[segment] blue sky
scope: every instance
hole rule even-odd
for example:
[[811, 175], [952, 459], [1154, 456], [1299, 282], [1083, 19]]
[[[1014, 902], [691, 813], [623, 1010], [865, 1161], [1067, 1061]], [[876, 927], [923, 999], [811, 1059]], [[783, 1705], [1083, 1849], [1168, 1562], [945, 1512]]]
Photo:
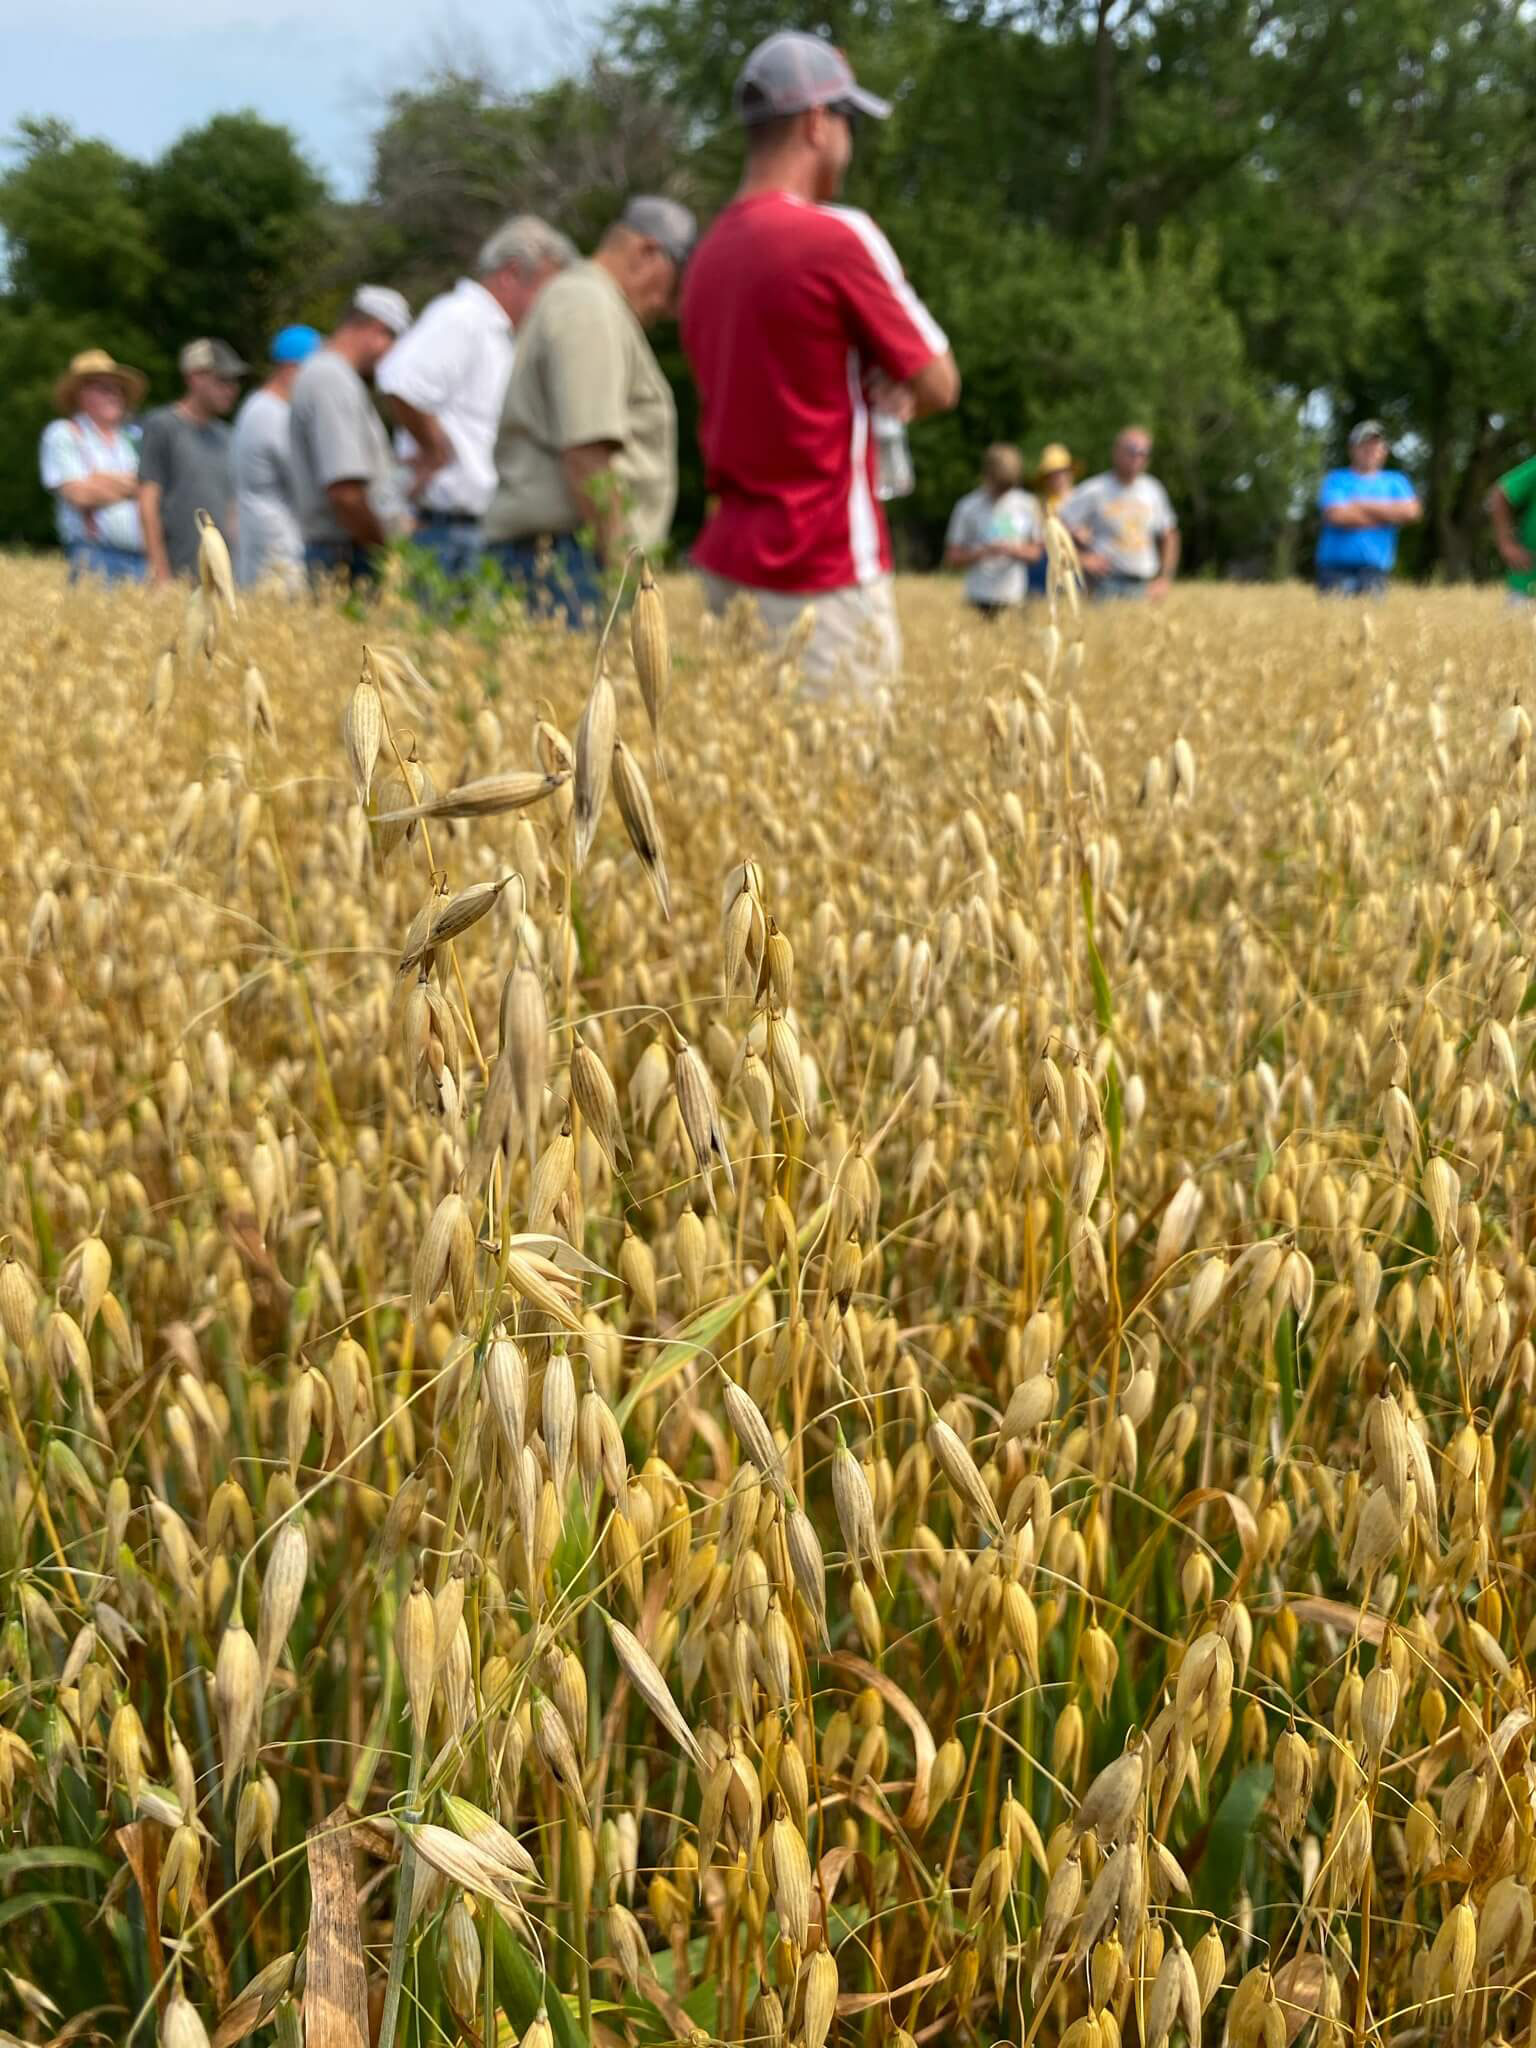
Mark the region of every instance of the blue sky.
[[448, 61], [478, 52], [512, 86], [537, 86], [582, 60], [595, 38], [600, 0], [509, 0], [470, 27], [468, 11], [454, 3], [432, 10], [413, 0], [317, 0], [310, 7], [283, 0], [268, 8], [244, 0], [73, 0], [65, 26], [48, 10], [20, 0], [0, 0], [0, 140], [8, 140], [24, 115], [57, 115], [82, 133], [103, 137], [130, 154], [152, 157], [184, 129], [220, 111], [246, 106], [293, 129], [313, 161], [345, 194], [358, 191], [367, 170], [366, 138], [389, 91]]

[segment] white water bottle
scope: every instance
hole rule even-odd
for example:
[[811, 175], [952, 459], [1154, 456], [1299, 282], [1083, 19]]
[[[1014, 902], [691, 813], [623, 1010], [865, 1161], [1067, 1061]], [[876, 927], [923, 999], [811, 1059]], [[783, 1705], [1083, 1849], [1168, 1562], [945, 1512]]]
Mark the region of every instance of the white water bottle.
[[876, 409], [870, 414], [876, 447], [876, 495], [883, 502], [912, 495], [915, 485], [915, 476], [908, 438], [903, 422], [891, 413]]

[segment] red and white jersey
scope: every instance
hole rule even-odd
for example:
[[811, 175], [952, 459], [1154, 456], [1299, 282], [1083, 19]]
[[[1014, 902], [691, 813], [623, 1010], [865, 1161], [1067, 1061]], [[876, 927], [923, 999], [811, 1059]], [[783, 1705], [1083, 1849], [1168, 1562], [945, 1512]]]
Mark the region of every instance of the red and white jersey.
[[718, 218], [688, 262], [681, 314], [682, 338], [699, 391], [699, 431], [708, 491], [718, 501], [694, 550], [700, 567], [753, 588], [810, 593], [867, 583], [890, 569], [889, 535], [875, 491], [875, 453], [864, 381], [872, 369], [903, 383], [949, 347], [945, 336], [911, 288], [887, 239], [868, 216], [854, 209], [815, 205], [774, 190], [738, 198]]

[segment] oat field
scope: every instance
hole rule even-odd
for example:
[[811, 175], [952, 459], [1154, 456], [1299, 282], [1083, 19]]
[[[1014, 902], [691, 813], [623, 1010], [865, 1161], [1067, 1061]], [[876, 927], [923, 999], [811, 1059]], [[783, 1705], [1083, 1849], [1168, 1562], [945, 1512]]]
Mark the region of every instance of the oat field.
[[51, 565], [0, 567], [0, 1004], [0, 1588], [0, 2041], [291, 2045], [761, 2043], [761, 2048], [1480, 2043], [1536, 2040], [1533, 1510], [1536, 892], [1525, 851], [1536, 634], [1491, 594], [1405, 592], [1368, 609], [1292, 591], [1182, 589], [1168, 605], [975, 628], [948, 583], [904, 590], [910, 675], [889, 702], [810, 702], [737, 629], [710, 629], [681, 578], [617, 621], [606, 648], [509, 620], [436, 631], [391, 598], [367, 615], [218, 595], [71, 591]]

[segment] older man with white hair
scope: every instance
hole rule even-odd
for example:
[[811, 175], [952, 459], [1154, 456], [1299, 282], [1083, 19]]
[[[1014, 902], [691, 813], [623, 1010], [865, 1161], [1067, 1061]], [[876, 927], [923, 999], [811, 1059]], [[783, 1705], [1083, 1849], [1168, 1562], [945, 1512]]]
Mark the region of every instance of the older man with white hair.
[[452, 290], [436, 298], [380, 365], [375, 382], [398, 432], [397, 449], [414, 473], [413, 494], [421, 511], [414, 541], [430, 552], [446, 575], [457, 580], [472, 573], [478, 560], [481, 522], [495, 492], [494, 443], [515, 354], [515, 337], [543, 286], [577, 258], [568, 239], [537, 216], [525, 214], [511, 217], [482, 244], [474, 277], [461, 278]]
[[630, 199], [589, 260], [572, 266], [541, 295], [521, 338], [494, 448], [498, 485], [486, 519], [486, 552], [535, 612], [580, 628], [603, 604], [605, 574], [622, 560], [627, 545], [657, 549], [668, 535], [677, 494], [676, 413], [669, 385], [645, 334], [671, 310], [698, 230], [693, 212], [673, 198], [640, 194]]

